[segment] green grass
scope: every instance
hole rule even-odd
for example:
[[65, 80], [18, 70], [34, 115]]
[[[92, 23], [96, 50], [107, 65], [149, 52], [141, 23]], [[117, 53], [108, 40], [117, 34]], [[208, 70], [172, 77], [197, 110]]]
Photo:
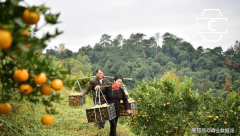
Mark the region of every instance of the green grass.
[[[86, 115], [86, 108], [93, 106], [93, 102], [91, 97], [87, 96], [86, 101], [87, 101], [85, 105], [78, 107], [70, 107], [68, 100], [68, 95], [75, 92], [65, 89], [60, 91], [62, 99], [61, 103], [53, 103], [59, 113], [58, 115], [53, 115], [54, 119], [54, 123], [48, 126], [42, 125], [40, 120], [42, 115], [46, 114], [45, 107], [41, 104], [37, 104], [37, 105], [30, 103], [26, 101], [16, 102], [9, 102], [12, 106], [12, 110], [10, 114], [6, 115], [0, 115], [0, 135], [3, 136], [7, 135], [12, 136], [12, 135], [37, 136], [49, 136], [53, 135], [62, 136], [109, 136], [110, 126], [108, 121], [107, 121], [104, 129], [99, 130], [97, 126], [94, 126], [94, 123], [88, 123]], [[118, 136], [135, 136], [130, 130], [129, 126], [122, 124], [118, 123], [117, 132]]]

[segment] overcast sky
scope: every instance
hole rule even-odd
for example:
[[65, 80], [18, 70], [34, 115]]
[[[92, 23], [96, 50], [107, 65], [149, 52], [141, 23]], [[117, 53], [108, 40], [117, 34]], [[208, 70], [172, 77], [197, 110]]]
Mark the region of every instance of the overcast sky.
[[[111, 39], [115, 38], [118, 34], [122, 34], [126, 40], [133, 33], [143, 33], [148, 36], [144, 37], [146, 38], [153, 36], [158, 32], [162, 35], [166, 32], [169, 32], [191, 43], [195, 49], [199, 46], [203, 46], [205, 48], [211, 48], [221, 46], [225, 52], [229, 47], [233, 46], [236, 40], [240, 41], [240, 0], [168, 0], [91, 0], [25, 0], [31, 5], [38, 5], [45, 4], [46, 6], [51, 8], [51, 13], [56, 13], [60, 12], [61, 14], [59, 20], [63, 22], [55, 26], [47, 26], [37, 33], [37, 37], [42, 37], [42, 35], [48, 31], [54, 32], [55, 28], [57, 27], [65, 33], [50, 41], [47, 48], [53, 48], [61, 43], [65, 43], [67, 48], [75, 52], [80, 48], [89, 44], [93, 47], [100, 39], [103, 34], [107, 34], [112, 36]], [[217, 33], [205, 33], [201, 34], [196, 32], [197, 28], [199, 32], [219, 32]], [[219, 11], [215, 10], [208, 10], [202, 15], [204, 9], [219, 9]], [[43, 24], [43, 16], [40, 20], [39, 25]], [[215, 41], [219, 39], [221, 37], [218, 42], [208, 42], [211, 41]], [[197, 19], [198, 18], [208, 18], [206, 19]], [[213, 18], [219, 18], [217, 19], [211, 19]]]

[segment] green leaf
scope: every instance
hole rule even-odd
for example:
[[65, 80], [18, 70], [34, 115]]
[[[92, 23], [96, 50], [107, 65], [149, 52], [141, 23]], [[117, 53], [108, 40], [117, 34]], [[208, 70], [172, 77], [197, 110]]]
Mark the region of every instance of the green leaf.
[[21, 27], [25, 27], [26, 25], [22, 20], [21, 18], [14, 18], [14, 22], [20, 26]]
[[23, 0], [10, 0], [11, 2], [11, 4], [15, 5], [13, 6], [18, 6], [18, 3]]
[[50, 101], [48, 101], [44, 99], [42, 100], [44, 101], [42, 101], [44, 105], [48, 106], [49, 107], [53, 107], [53, 106]]
[[29, 100], [35, 104], [37, 104], [39, 101], [39, 99], [30, 98]]
[[42, 6], [39, 6], [39, 12], [40, 10], [43, 14], [47, 13], [45, 12], [51, 8], [45, 7], [44, 5], [40, 5]]
[[47, 23], [54, 24], [59, 23], [61, 22], [57, 22], [58, 18], [60, 14], [61, 13], [56, 14], [52, 14], [50, 13], [46, 15], [45, 14], [45, 19]]
[[2, 27], [3, 29], [11, 31], [14, 30], [14, 26], [15, 27], [13, 23], [9, 23], [11, 24], [6, 24], [2, 25]]
[[17, 47], [18, 45], [23, 52], [28, 52], [29, 51], [29, 47], [28, 49], [25, 44], [21, 43], [18, 43]]

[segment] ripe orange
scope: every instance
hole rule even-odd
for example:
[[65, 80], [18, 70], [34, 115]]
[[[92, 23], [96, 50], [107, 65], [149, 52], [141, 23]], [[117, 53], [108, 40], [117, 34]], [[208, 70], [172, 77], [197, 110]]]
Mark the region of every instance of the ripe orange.
[[214, 117], [217, 119], [219, 119], [219, 117], [217, 116]]
[[13, 75], [14, 80], [18, 82], [22, 82], [26, 81], [29, 77], [29, 74], [27, 70], [25, 69], [18, 69], [20, 70], [16, 70]]
[[24, 22], [29, 25], [37, 24], [40, 18], [39, 12], [36, 11], [36, 9], [25, 9], [25, 10], [22, 15], [23, 19]]
[[224, 122], [225, 126], [227, 123], [225, 120]]
[[78, 79], [77, 78], [77, 76], [75, 75], [71, 78], [74, 80]]
[[208, 119], [211, 119], [212, 117], [213, 116], [208, 116]]
[[3, 103], [1, 104], [0, 105], [0, 114], [8, 114], [11, 110], [11, 105], [7, 103]]
[[47, 75], [46, 77], [45, 73], [41, 73], [38, 75], [34, 75], [34, 83], [37, 84], [42, 84], [46, 83], [47, 79]]
[[7, 49], [11, 47], [12, 41], [12, 36], [10, 32], [6, 30], [0, 30], [0, 48], [3, 49]]
[[40, 89], [41, 95], [50, 95], [52, 92], [52, 88], [48, 85], [43, 85]]
[[53, 116], [49, 114], [45, 115], [44, 114], [41, 118], [41, 121], [43, 125], [48, 125], [53, 123]]
[[174, 127], [174, 129], [178, 129], [178, 127]]
[[25, 36], [23, 35], [28, 36], [30, 35], [30, 34], [25, 28], [23, 31], [22, 29], [21, 35]]
[[58, 79], [56, 79], [52, 81], [51, 86], [53, 89], [57, 91], [57, 90], [61, 90], [63, 88], [63, 84], [62, 80]]
[[19, 89], [20, 94], [24, 96], [26, 96], [32, 92], [33, 90], [33, 88], [28, 84], [22, 84]]

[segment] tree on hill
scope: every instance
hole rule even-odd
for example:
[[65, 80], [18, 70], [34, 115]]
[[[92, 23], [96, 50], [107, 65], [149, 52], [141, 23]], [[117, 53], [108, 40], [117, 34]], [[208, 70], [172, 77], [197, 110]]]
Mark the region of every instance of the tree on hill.
[[111, 46], [112, 41], [111, 38], [110, 40], [111, 36], [107, 34], [103, 34], [101, 37], [100, 41], [100, 45], [104, 46], [102, 47], [107, 47]]

